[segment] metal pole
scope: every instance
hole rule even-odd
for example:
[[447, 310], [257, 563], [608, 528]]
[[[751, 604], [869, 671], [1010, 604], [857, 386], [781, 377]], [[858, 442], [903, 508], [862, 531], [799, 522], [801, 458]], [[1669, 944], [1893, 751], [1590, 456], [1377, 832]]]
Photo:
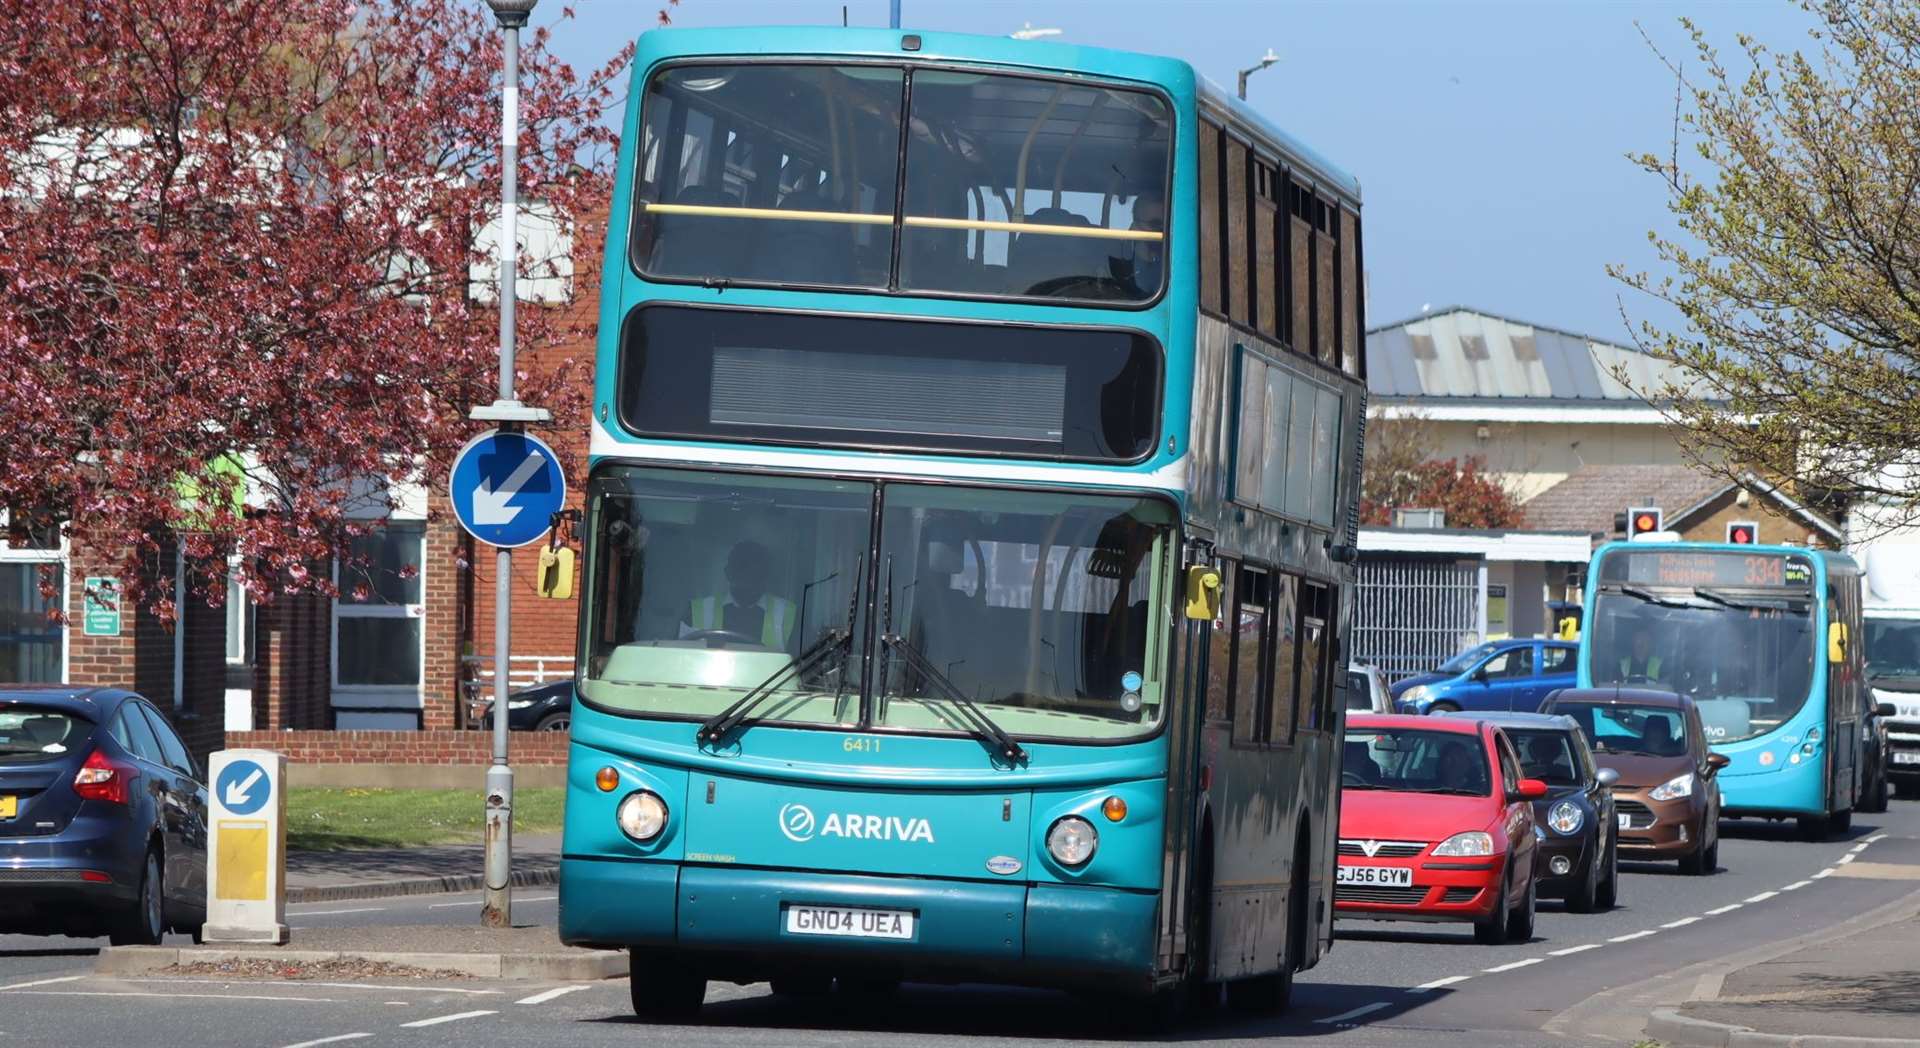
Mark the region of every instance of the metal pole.
[[901, 12], [902, 0], [890, 0], [890, 17], [889, 26], [893, 29], [897, 29], [901, 28], [902, 10]]
[[1247, 89], [1248, 71], [1243, 70], [1238, 73], [1237, 82], [1237, 97], [1241, 100], [1245, 101]]
[[[486, 777], [485, 842], [485, 895], [483, 901], [483, 923], [490, 927], [511, 926], [511, 829], [513, 773], [509, 763], [508, 709], [510, 649], [511, 549], [497, 549], [492, 762]], [[514, 374], [517, 241], [518, 26], [505, 26], [504, 63], [502, 173], [502, 217], [498, 253], [498, 284], [500, 315], [500, 359], [498, 399], [510, 403], [514, 401]]]

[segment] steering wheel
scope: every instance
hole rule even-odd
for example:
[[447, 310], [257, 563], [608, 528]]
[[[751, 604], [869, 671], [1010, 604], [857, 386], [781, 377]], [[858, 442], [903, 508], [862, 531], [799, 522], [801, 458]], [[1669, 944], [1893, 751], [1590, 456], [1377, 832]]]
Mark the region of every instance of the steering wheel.
[[[1102, 300], [1131, 298], [1133, 293], [1123, 284], [1113, 278], [1082, 275], [1068, 275], [1044, 280], [1032, 285], [1023, 293], [1028, 296], [1084, 298]], [[1074, 293], [1066, 294], [1070, 289], [1074, 289]]]
[[1349, 770], [1342, 770], [1342, 786], [1363, 786], [1370, 785], [1369, 781], [1363, 776], [1356, 772]]
[[[724, 647], [726, 641], [730, 641], [760, 646], [760, 640], [737, 632], [723, 629], [706, 629], [692, 631], [684, 635], [682, 639], [707, 641], [709, 647]], [[723, 643], [713, 643], [718, 641]]]

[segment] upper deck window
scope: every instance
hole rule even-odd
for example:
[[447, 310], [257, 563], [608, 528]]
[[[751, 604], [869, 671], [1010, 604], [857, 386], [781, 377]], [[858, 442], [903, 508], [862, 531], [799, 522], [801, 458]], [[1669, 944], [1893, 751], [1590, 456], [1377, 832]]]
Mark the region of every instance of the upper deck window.
[[670, 66], [651, 78], [643, 110], [632, 256], [639, 271], [654, 279], [1125, 303], [1150, 301], [1162, 287], [1171, 115], [1157, 95], [1079, 82], [963, 71], [859, 65], [755, 64]]

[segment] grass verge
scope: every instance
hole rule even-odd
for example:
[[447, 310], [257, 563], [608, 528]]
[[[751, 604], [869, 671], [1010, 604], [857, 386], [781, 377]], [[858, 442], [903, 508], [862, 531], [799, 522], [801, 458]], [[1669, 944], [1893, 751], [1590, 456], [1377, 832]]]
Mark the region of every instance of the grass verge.
[[[435, 844], [477, 842], [482, 836], [483, 798], [481, 791], [294, 787], [287, 794], [287, 847], [291, 850], [316, 851], [412, 847]], [[518, 788], [514, 794], [514, 833], [554, 833], [562, 828], [563, 788]]]

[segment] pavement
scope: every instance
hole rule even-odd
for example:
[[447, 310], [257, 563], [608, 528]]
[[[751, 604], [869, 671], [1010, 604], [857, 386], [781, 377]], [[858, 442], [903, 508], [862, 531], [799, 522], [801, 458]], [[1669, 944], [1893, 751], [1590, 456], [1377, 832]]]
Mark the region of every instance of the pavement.
[[[292, 903], [328, 902], [483, 889], [484, 846], [478, 842], [413, 848], [316, 852], [289, 851], [287, 863], [288, 902]], [[521, 834], [513, 840], [515, 886], [551, 885], [557, 883], [561, 846], [560, 834]]]

